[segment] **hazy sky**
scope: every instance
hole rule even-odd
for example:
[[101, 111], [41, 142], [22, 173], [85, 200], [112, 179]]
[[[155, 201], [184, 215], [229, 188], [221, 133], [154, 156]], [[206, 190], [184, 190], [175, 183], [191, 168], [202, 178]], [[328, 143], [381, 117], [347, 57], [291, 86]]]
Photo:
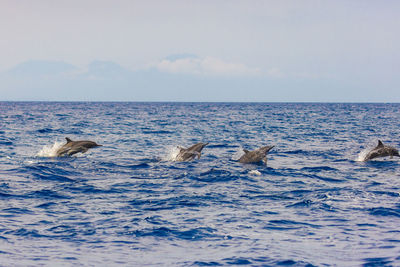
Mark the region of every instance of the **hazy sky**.
[[[252, 94], [245, 101], [381, 101], [400, 102], [400, 1], [338, 0], [326, 1], [309, 0], [299, 1], [186, 1], [113, 1], [95, 0], [64, 1], [42, 0], [30, 1], [0, 0], [0, 72], [6, 72], [21, 63], [34, 60], [65, 62], [85, 70], [92, 61], [111, 61], [132, 72], [145, 71], [151, 69], [174, 77], [174, 84], [152, 84], [153, 93], [159, 94], [157, 100], [143, 94], [142, 99], [133, 98], [127, 99], [129, 92], [125, 92], [121, 100], [127, 100], [240, 101], [242, 93], [239, 87], [227, 88], [238, 80]], [[0, 90], [7, 96], [4, 100], [17, 99], [26, 93], [20, 85], [15, 87], [15, 93], [9, 92], [14, 85], [8, 80], [0, 80]], [[189, 92], [202, 89], [195, 83], [198, 79], [205, 81], [202, 85], [215, 88], [215, 94], [205, 98]], [[179, 76], [186, 82], [188, 91], [183, 99], [171, 87], [179, 85]], [[106, 89], [99, 100], [120, 100], [112, 89], [107, 95]], [[24, 85], [28, 91], [37, 90], [37, 95], [45, 100], [46, 91]], [[223, 98], [227, 91], [238, 98]], [[131, 88], [133, 95], [142, 88]], [[80, 91], [85, 100], [85, 91]], [[193, 81], [188, 83], [189, 76]]]

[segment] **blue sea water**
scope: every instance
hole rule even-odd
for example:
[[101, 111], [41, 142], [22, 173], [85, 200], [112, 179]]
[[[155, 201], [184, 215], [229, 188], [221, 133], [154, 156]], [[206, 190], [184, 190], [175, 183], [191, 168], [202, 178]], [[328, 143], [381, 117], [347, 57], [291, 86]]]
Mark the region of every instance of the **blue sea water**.
[[[385, 158], [367, 162], [360, 161], [364, 152], [377, 145], [378, 138], [388, 145], [400, 148], [400, 104], [246, 103], [110, 103], [0, 102], [0, 266], [220, 266], [233, 265], [256, 266], [400, 266], [400, 158]], [[56, 149], [65, 142], [64, 138], [93, 140], [104, 146], [73, 157], [53, 158]], [[263, 145], [275, 145], [268, 155], [268, 166], [237, 163], [243, 148], [251, 150]], [[209, 142], [200, 159], [190, 162], [175, 162], [176, 146], [188, 146], [198, 142]]]

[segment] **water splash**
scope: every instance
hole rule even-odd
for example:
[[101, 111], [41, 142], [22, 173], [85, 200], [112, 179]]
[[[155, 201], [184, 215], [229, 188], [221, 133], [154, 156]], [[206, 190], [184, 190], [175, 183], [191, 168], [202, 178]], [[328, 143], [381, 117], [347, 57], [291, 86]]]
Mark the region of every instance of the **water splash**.
[[177, 146], [173, 146], [168, 149], [167, 153], [163, 158], [163, 160], [168, 161], [176, 161], [176, 159], [180, 151], [179, 147]]
[[56, 157], [56, 152], [57, 152], [59, 148], [61, 148], [64, 143], [62, 142], [57, 142], [57, 141], [52, 145], [47, 145], [42, 148], [36, 155], [38, 157]]
[[370, 149], [367, 148], [363, 150], [358, 154], [356, 161], [361, 162], [365, 161], [365, 159]]
[[244, 153], [242, 145], [241, 146], [240, 144], [234, 153], [231, 158], [232, 160], [237, 161], [241, 158], [240, 157], [244, 155]]

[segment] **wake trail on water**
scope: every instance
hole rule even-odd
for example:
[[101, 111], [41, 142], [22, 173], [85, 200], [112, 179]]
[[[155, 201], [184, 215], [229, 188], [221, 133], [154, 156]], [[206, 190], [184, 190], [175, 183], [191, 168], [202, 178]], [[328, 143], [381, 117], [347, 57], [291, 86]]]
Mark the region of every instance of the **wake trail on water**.
[[63, 142], [59, 142], [55, 141], [52, 145], [46, 145], [35, 155], [38, 157], [56, 157], [58, 149], [62, 147], [64, 143]]

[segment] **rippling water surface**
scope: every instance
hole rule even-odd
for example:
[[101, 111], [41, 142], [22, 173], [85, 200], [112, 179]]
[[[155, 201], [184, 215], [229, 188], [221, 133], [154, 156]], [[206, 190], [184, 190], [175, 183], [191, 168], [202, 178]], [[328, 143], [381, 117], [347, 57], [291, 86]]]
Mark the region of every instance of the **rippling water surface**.
[[[357, 160], [364, 151], [376, 145], [378, 139], [389, 145], [400, 148], [400, 104], [297, 104], [167, 103], [24, 103], [0, 102], [0, 265], [9, 266], [33, 265], [64, 266], [88, 265], [103, 266], [117, 265], [134, 266], [150, 265], [179, 266], [239, 265], [260, 266], [400, 266], [400, 158], [362, 162]], [[66, 142], [64, 138], [93, 140], [104, 146], [73, 157], [53, 158], [55, 148]], [[243, 148], [251, 150], [263, 145], [276, 145], [268, 157], [268, 165], [244, 165], [237, 162]], [[177, 145], [188, 146], [198, 142], [211, 142], [203, 151], [200, 161], [176, 162], [171, 160]]]

